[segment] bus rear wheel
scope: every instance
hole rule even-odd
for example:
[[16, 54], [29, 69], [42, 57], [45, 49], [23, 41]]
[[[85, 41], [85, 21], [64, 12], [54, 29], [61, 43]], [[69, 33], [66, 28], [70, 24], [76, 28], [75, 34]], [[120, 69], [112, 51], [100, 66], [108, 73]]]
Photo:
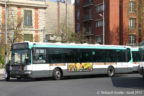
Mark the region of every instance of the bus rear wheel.
[[62, 71], [61, 73], [60, 69], [55, 69], [53, 72], [53, 79], [56, 80], [61, 80], [62, 76]]
[[113, 77], [115, 75], [115, 71], [114, 67], [110, 66], [107, 71], [107, 73], [109, 77]]

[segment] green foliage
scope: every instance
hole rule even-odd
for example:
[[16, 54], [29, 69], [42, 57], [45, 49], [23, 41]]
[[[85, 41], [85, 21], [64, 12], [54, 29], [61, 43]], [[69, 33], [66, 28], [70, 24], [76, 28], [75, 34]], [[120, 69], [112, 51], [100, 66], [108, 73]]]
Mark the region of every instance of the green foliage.
[[5, 52], [5, 48], [4, 47], [0, 47], [0, 68], [3, 68], [5, 64], [5, 58], [4, 54]]

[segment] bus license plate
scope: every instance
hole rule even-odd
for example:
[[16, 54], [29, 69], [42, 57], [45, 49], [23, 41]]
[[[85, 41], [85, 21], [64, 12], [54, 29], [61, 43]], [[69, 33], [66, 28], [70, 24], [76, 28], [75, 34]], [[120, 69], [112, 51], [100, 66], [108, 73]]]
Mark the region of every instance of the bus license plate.
[[12, 70], [19, 70], [19, 67], [17, 66], [13, 67], [12, 66]]

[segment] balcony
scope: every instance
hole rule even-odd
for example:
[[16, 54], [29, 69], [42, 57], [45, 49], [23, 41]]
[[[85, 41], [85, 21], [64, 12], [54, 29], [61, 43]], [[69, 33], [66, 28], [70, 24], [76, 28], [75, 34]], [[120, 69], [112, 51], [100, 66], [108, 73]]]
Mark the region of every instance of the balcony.
[[93, 27], [88, 27], [86, 32], [85, 35], [86, 36], [92, 36], [93, 35], [92, 28]]
[[87, 36], [92, 36], [93, 35], [92, 32], [88, 32], [84, 35]]
[[94, 5], [94, 4], [93, 0], [89, 0], [83, 3], [83, 7], [88, 7], [92, 5]]
[[93, 16], [90, 14], [91, 15], [87, 15], [83, 17], [83, 22], [92, 21], [93, 20]]

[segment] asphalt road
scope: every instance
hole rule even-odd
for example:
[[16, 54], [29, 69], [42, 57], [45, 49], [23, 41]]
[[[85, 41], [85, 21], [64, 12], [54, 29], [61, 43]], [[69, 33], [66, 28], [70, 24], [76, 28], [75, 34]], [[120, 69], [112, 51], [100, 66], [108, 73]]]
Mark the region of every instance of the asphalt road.
[[140, 75], [138, 74], [120, 74], [115, 77], [110, 78], [103, 75], [87, 76], [79, 76], [68, 78], [62, 79], [64, 80], [55, 81], [49, 78], [40, 80], [24, 80], [18, 81], [14, 79], [8, 82], [4, 81], [1, 77], [0, 82], [0, 96], [144, 96], [144, 81]]

